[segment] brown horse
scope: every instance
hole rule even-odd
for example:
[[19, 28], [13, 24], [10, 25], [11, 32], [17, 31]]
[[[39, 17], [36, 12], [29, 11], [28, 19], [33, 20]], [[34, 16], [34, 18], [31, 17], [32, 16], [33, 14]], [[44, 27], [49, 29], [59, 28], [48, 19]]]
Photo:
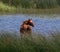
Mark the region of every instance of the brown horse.
[[21, 26], [20, 29], [21, 36], [24, 36], [32, 33], [31, 25], [33, 28], [34, 26], [32, 19], [27, 19], [29, 20], [24, 21]]

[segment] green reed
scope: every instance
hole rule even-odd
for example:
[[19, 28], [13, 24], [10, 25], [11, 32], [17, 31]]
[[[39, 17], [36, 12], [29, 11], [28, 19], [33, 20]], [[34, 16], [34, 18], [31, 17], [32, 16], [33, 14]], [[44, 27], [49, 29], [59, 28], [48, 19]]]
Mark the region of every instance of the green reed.
[[60, 7], [47, 9], [41, 9], [29, 8], [30, 9], [26, 8], [28, 9], [19, 7], [10, 6], [1, 2], [0, 3], [0, 14], [18, 14], [16, 13], [23, 14], [59, 14], [60, 12]]
[[32, 39], [28, 37], [22, 38], [21, 40], [20, 36], [17, 35], [19, 34], [11, 33], [0, 33], [0, 52], [60, 52], [60, 33], [55, 33], [48, 36], [46, 36], [39, 34], [33, 33]]

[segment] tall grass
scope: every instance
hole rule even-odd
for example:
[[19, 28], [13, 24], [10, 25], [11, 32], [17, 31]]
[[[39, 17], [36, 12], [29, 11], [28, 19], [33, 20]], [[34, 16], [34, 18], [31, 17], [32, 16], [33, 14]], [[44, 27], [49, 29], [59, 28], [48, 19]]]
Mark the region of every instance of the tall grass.
[[[51, 34], [51, 35], [47, 37], [40, 35], [42, 34], [37, 35], [39, 34], [33, 34], [33, 37], [32, 35], [33, 39], [29, 39], [28, 37], [26, 38], [21, 39], [21, 38], [16, 36], [16, 34], [6, 33], [1, 33], [3, 34], [0, 33], [1, 34], [0, 37], [0, 52], [60, 52], [60, 34]], [[18, 35], [18, 34], [17, 33], [17, 35]]]
[[60, 14], [60, 7], [49, 9], [37, 9], [33, 8], [27, 9], [19, 7], [10, 6], [1, 2], [0, 3], [0, 14], [13, 14], [17, 13], [22, 14]]
[[0, 3], [0, 13], [4, 13], [11, 12], [11, 13], [15, 11], [17, 9], [13, 6], [9, 6], [1, 2]]
[[60, 7], [58, 8], [46, 9], [27, 9], [21, 8], [17, 8], [17, 13], [28, 14], [60, 14]]

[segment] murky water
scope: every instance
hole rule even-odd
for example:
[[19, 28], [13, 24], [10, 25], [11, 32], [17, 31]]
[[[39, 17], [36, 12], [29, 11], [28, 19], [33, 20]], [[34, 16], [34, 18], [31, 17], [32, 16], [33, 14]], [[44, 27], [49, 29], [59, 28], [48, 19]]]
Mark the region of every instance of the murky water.
[[[33, 15], [25, 15], [19, 14], [21, 15], [0, 15], [0, 32], [8, 32], [6, 31], [10, 32], [19, 33], [19, 30], [20, 26], [24, 20], [31, 18], [32, 18], [32, 19], [34, 23], [35, 27], [32, 28], [33, 32], [39, 33], [48, 34], [52, 32], [56, 32], [59, 31], [60, 33], [60, 17], [59, 19], [60, 16], [56, 15], [58, 16], [54, 16], [52, 17], [54, 18], [50, 18], [51, 17], [53, 16], [43, 16]], [[46, 18], [41, 18], [41, 17], [45, 17]], [[56, 17], [55, 19], [54, 17]]]

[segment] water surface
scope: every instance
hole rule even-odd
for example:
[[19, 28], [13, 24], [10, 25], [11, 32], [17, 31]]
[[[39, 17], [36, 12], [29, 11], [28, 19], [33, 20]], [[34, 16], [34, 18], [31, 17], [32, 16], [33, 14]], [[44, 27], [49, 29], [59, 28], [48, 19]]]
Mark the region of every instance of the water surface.
[[59, 15], [51, 16], [43, 15], [45, 16], [35, 15], [30, 15], [24, 14], [26, 15], [21, 14], [19, 15], [0, 15], [0, 32], [10, 32], [19, 33], [19, 30], [20, 26], [24, 20], [31, 18], [32, 18], [33, 21], [35, 26], [32, 28], [32, 31], [36, 33], [49, 34], [52, 32], [56, 32], [59, 31], [60, 33], [60, 16]]

